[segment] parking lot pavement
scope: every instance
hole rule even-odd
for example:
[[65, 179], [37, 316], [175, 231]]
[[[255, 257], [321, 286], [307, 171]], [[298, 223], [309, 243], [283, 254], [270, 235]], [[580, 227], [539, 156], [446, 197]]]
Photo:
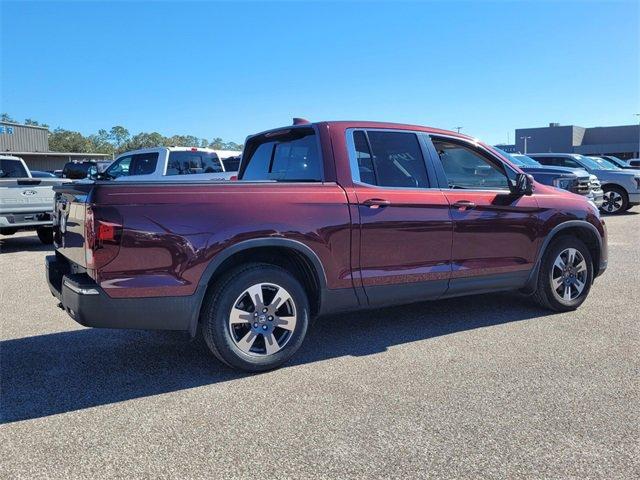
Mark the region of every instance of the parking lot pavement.
[[638, 478], [640, 453], [639, 316], [640, 213], [609, 218], [610, 269], [597, 281], [586, 303], [576, 312], [554, 315], [511, 293], [455, 299], [363, 313], [337, 316], [318, 321], [294, 361], [280, 370], [258, 375], [241, 374], [224, 367], [180, 332], [108, 331], [81, 328], [59, 309], [45, 286], [43, 261], [47, 251], [33, 235], [0, 236], [1, 380], [0, 472], [3, 478], [113, 477], [304, 478], [387, 478], [391, 477], [502, 478], [527, 477], [569, 478]]

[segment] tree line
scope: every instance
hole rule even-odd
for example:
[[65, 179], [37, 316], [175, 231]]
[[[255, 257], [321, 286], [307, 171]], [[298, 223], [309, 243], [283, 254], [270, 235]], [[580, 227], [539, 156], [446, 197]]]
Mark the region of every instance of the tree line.
[[[124, 126], [115, 126], [108, 130], [102, 128], [96, 133], [86, 136], [79, 132], [58, 127], [49, 133], [49, 151], [67, 152], [117, 154], [127, 151], [144, 148], [163, 146], [178, 146], [208, 148], [224, 150], [242, 150], [242, 145], [234, 142], [226, 142], [221, 138], [217, 137], [210, 140], [190, 135], [175, 135], [168, 137], [156, 132], [143, 132], [133, 135]], [[49, 129], [49, 125], [30, 119], [25, 119], [23, 125], [41, 126]], [[3, 122], [21, 123], [11, 118], [7, 113], [1, 113], [0, 118]]]

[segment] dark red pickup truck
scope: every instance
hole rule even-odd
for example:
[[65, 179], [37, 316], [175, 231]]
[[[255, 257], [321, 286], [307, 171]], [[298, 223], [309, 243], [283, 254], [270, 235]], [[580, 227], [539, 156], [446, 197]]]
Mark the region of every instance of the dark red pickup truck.
[[584, 301], [594, 280], [607, 266], [606, 230], [596, 207], [580, 196], [535, 182], [490, 147], [464, 135], [419, 126], [366, 122], [299, 123], [248, 137], [237, 181], [204, 183], [95, 182], [70, 184], [57, 188], [54, 225], [55, 255], [46, 258], [50, 289], [70, 316], [83, 325], [97, 327], [187, 330], [195, 335], [200, 329], [210, 349], [222, 361], [242, 370], [265, 370], [282, 364], [300, 347], [311, 318], [328, 313], [512, 289], [531, 294], [545, 307], [560, 311], [574, 309]]

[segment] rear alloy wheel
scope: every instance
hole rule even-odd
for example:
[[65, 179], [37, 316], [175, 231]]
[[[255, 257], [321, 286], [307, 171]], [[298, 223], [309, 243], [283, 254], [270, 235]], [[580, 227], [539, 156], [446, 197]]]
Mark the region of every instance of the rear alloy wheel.
[[294, 354], [304, 341], [309, 320], [309, 308], [306, 293], [298, 280], [286, 270], [278, 266], [267, 264], [249, 264], [233, 271], [217, 282], [209, 294], [201, 315], [202, 333], [209, 348], [218, 359], [230, 366], [247, 371], [263, 371], [279, 367]]
[[614, 186], [604, 188], [603, 202], [600, 208], [604, 213], [617, 214], [626, 211], [628, 208], [628, 198], [626, 192], [621, 188]]
[[292, 334], [295, 330], [297, 317], [295, 304], [291, 296], [284, 287], [271, 283], [258, 283], [245, 290], [236, 300], [229, 316], [229, 328], [232, 340], [240, 350], [249, 355], [261, 356], [272, 355], [283, 349], [291, 338]]
[[534, 297], [541, 306], [558, 311], [568, 311], [576, 309], [587, 298], [593, 279], [593, 267], [591, 255], [585, 244], [577, 238], [572, 236], [563, 236], [551, 242], [543, 257], [538, 278], [538, 285]]

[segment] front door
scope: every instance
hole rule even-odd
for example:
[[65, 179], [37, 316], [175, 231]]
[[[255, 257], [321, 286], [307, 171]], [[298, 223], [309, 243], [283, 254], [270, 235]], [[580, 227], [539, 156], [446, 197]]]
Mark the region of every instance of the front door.
[[436, 167], [441, 168], [446, 182], [443, 191], [448, 200], [454, 226], [452, 256], [452, 272], [448, 295], [505, 288], [524, 285], [534, 265], [537, 248], [539, 225], [538, 206], [534, 196], [512, 194], [509, 188], [508, 167], [486, 149], [470, 143], [443, 137], [432, 136], [436, 159], [440, 160]]
[[370, 129], [348, 132], [355, 194], [360, 226], [360, 269], [363, 288], [371, 305], [383, 305], [395, 303], [404, 303], [439, 297], [446, 291], [450, 275], [451, 265], [452, 223], [447, 199], [435, 183], [435, 173], [430, 174], [425, 161], [422, 141], [416, 133]]

